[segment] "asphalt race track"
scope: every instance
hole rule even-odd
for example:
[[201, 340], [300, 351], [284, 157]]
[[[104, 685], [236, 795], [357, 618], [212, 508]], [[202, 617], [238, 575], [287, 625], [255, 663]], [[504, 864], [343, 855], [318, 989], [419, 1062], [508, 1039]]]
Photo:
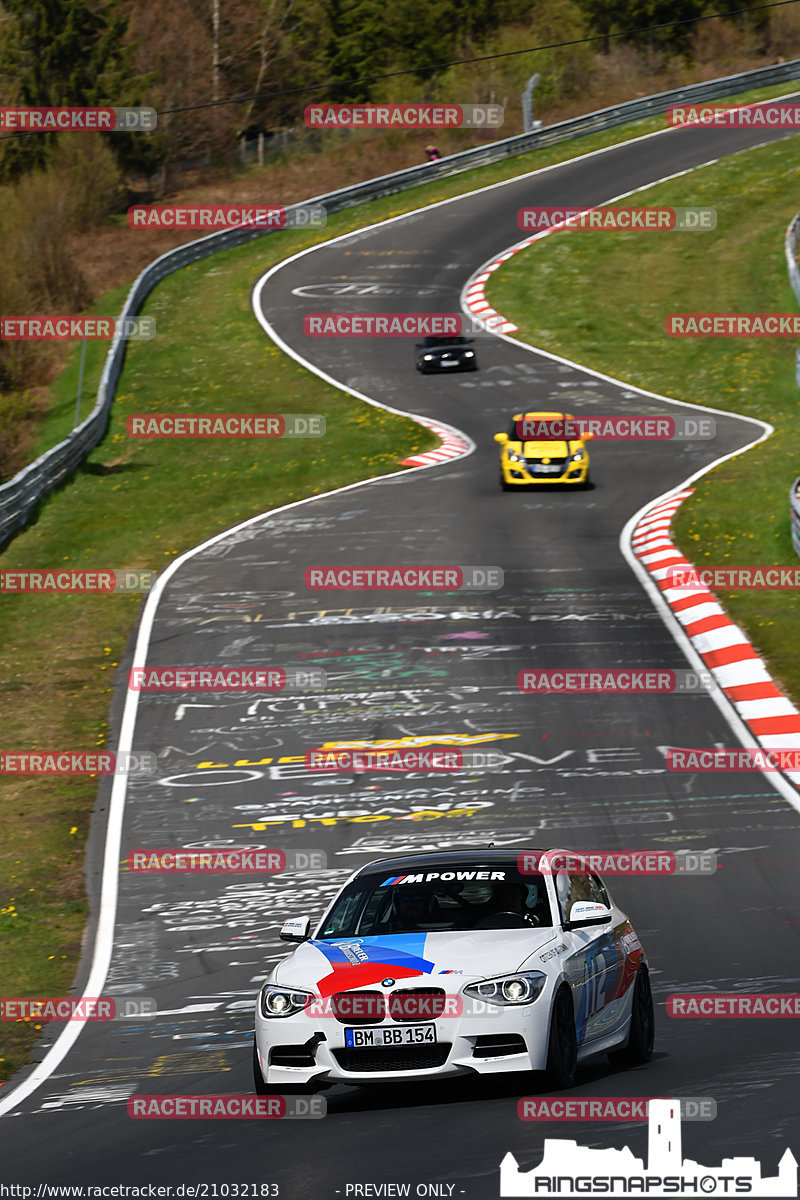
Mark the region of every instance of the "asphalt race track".
[[[353, 1184], [439, 1184], [454, 1197], [498, 1197], [500, 1159], [511, 1149], [524, 1170], [538, 1163], [546, 1135], [647, 1153], [644, 1124], [530, 1124], [517, 1119], [518, 1097], [539, 1093], [541, 1080], [521, 1078], [329, 1090], [326, 1118], [278, 1122], [132, 1120], [125, 1107], [132, 1094], [225, 1094], [251, 1092], [252, 1005], [259, 983], [286, 949], [276, 932], [285, 917], [317, 912], [352, 869], [388, 851], [480, 844], [715, 850], [722, 866], [715, 877], [610, 880], [611, 889], [636, 926], [650, 958], [657, 1008], [656, 1055], [644, 1069], [615, 1071], [603, 1058], [581, 1072], [574, 1095], [713, 1097], [717, 1120], [683, 1125], [685, 1154], [711, 1166], [727, 1155], [753, 1155], [771, 1175], [786, 1144], [800, 1150], [796, 1081], [800, 1044], [792, 1021], [670, 1020], [663, 1007], [669, 992], [697, 990], [795, 992], [798, 988], [800, 815], [763, 775], [669, 774], [663, 748], [738, 744], [722, 713], [707, 696], [525, 696], [516, 691], [520, 667], [686, 667], [686, 659], [621, 555], [619, 534], [632, 514], [706, 464], [755, 440], [761, 429], [740, 418], [718, 417], [714, 442], [592, 444], [593, 490], [501, 493], [493, 436], [519, 408], [566, 408], [582, 414], [691, 414], [498, 338], [478, 340], [479, 373], [420, 377], [407, 339], [308, 339], [301, 324], [307, 311], [458, 311], [461, 286], [476, 267], [520, 238], [515, 215], [522, 204], [593, 204], [765, 140], [764, 132], [681, 130], [638, 141], [351, 235], [277, 268], [258, 295], [265, 319], [294, 351], [343, 384], [391, 406], [447, 422], [470, 435], [478, 449], [447, 466], [415, 470], [293, 507], [231, 532], [193, 555], [168, 581], [154, 620], [147, 664], [321, 666], [329, 673], [326, 692], [256, 697], [141, 694], [133, 746], [159, 752], [161, 776], [129, 782], [120, 858], [134, 847], [236, 845], [325, 850], [329, 869], [286, 877], [138, 875], [122, 870], [107, 994], [154, 998], [156, 1017], [88, 1024], [50, 1077], [0, 1122], [2, 1173], [6, 1183], [275, 1183], [286, 1200], [333, 1200]], [[277, 764], [325, 741], [416, 737], [472, 739], [507, 755], [502, 770], [449, 777], [313, 775], [298, 763]], [[467, 593], [312, 593], [303, 585], [306, 566], [332, 564], [492, 564], [504, 569], [503, 590]], [[109, 801], [101, 794], [90, 849], [90, 878], [96, 912]], [[120, 670], [115, 710], [118, 728], [126, 675]]]

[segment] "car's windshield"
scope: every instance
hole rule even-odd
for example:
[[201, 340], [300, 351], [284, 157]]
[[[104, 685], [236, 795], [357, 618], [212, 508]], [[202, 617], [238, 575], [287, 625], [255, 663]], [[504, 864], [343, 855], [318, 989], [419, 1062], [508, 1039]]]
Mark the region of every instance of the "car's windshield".
[[[508, 429], [508, 438], [512, 441], [517, 441], [524, 440], [519, 437], [518, 422], [516, 418], [511, 420]], [[562, 442], [564, 437], [557, 437], [541, 436], [538, 432], [535, 439], [523, 439], [526, 440], [534, 440], [537, 442], [545, 442], [549, 441], [556, 442]], [[533, 420], [536, 419], [526, 415], [525, 420]]]
[[467, 344], [468, 339], [463, 336], [453, 336], [449, 337], [439, 336], [428, 336], [423, 339], [423, 344], [425, 348], [462, 345]]
[[439, 867], [404, 875], [372, 874], [354, 880], [339, 896], [317, 937], [324, 940], [347, 937], [380, 935], [390, 933], [551, 927], [552, 921], [544, 878], [539, 875], [518, 873], [516, 865]]

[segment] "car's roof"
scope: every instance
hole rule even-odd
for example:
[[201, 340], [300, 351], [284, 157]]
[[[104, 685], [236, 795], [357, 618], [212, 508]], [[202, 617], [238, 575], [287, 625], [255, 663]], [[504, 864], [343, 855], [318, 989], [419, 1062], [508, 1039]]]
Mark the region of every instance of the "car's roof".
[[359, 871], [360, 875], [394, 870], [410, 872], [418, 868], [437, 866], [468, 864], [491, 864], [516, 862], [520, 854], [525, 853], [541, 854], [545, 852], [542, 847], [493, 847], [479, 846], [474, 848], [416, 853], [399, 854], [376, 860], [363, 866]]
[[525, 420], [530, 421], [534, 420], [538, 421], [569, 420], [574, 420], [573, 414], [560, 411], [530, 411], [523, 414], [517, 413], [513, 415], [512, 420], [517, 421]]

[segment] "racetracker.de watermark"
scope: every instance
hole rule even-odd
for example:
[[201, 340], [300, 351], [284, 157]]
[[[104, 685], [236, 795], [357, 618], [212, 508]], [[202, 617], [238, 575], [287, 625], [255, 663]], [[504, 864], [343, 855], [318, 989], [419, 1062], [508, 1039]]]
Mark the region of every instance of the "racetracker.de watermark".
[[663, 583], [666, 589], [695, 590], [702, 589], [731, 590], [795, 590], [800, 588], [800, 566], [775, 566], [763, 565], [698, 567], [688, 564], [684, 566], [675, 566], [667, 568]]
[[727, 1019], [742, 1018], [800, 1018], [800, 994], [757, 993], [675, 993], [667, 997], [666, 1007], [667, 1015], [674, 1018], [692, 1018], [711, 1017]]
[[504, 576], [502, 568], [495, 566], [369, 566], [346, 565], [342, 566], [316, 566], [307, 568], [304, 573], [304, 586], [310, 590], [337, 590], [418, 591], [497, 590], [502, 588]]
[[129, 871], [149, 873], [197, 873], [202, 874], [233, 873], [280, 873], [296, 870], [326, 870], [328, 858], [323, 850], [295, 850], [259, 849], [242, 847], [211, 850], [184, 848], [149, 849], [141, 848], [130, 850], [125, 861]]
[[321, 748], [305, 751], [304, 762], [307, 769], [319, 771], [341, 771], [354, 773], [376, 771], [407, 772], [454, 772], [477, 769], [498, 769], [506, 759], [501, 751], [483, 750], [462, 750], [444, 746], [431, 746], [423, 748], [353, 748], [333, 749]]
[[738, 106], [716, 104], [692, 105], [676, 105], [666, 108], [667, 126], [692, 125], [709, 125], [719, 128], [800, 128], [800, 107], [794, 104], [780, 105], [774, 103], [762, 102], [758, 105]]
[[118, 335], [132, 341], [152, 340], [156, 335], [156, 320], [152, 317], [124, 317], [65, 315], [10, 315], [0, 317], [0, 338], [7, 341], [76, 340], [111, 340]]
[[0, 776], [73, 775], [154, 776], [157, 772], [157, 754], [152, 751], [122, 751], [115, 753], [104, 751], [0, 751]]
[[149, 569], [118, 569], [70, 570], [41, 568], [37, 570], [0, 570], [0, 593], [13, 594], [104, 594], [124, 592], [149, 592], [157, 572]]
[[717, 855], [709, 851], [690, 851], [670, 852], [661, 850], [633, 849], [608, 851], [578, 851], [520, 852], [516, 861], [519, 874], [556, 875], [563, 873], [580, 874], [592, 872], [610, 876], [659, 876], [714, 875], [717, 870]]
[[303, 319], [304, 333], [310, 337], [440, 337], [481, 335], [490, 331], [503, 322], [500, 317], [482, 319], [469, 314], [404, 312], [384, 313], [358, 312], [319, 312], [306, 314]]
[[717, 214], [715, 208], [686, 207], [660, 207], [654, 206], [630, 207], [601, 206], [594, 208], [555, 206], [522, 207], [518, 210], [517, 225], [524, 231], [552, 229], [602, 231], [708, 231], [716, 228]]
[[127, 225], [133, 229], [146, 228], [193, 228], [217, 230], [244, 227], [276, 229], [303, 228], [321, 228], [327, 225], [327, 209], [322, 205], [299, 205], [288, 209], [279, 205], [212, 205], [188, 204], [184, 205], [133, 205], [127, 211]]
[[240, 1095], [142, 1095], [130, 1097], [127, 1102], [128, 1117], [142, 1119], [316, 1119], [324, 1117], [327, 1111], [326, 1101], [322, 1096]]
[[675, 337], [797, 337], [800, 333], [800, 313], [699, 313], [669, 313], [665, 320], [665, 329], [668, 335]]
[[319, 668], [238, 668], [190, 667], [181, 666], [177, 667], [135, 667], [128, 672], [128, 688], [134, 691], [196, 691], [210, 692], [322, 690], [327, 686], [326, 672]]
[[134, 131], [151, 131], [157, 128], [157, 111], [148, 107], [62, 107], [16, 106], [0, 108], [0, 129], [3, 133], [24, 132], [90, 131], [107, 132]]
[[[596, 1097], [560, 1098], [522, 1097], [518, 1102], [517, 1111], [518, 1119], [532, 1121], [648, 1121], [650, 1101], [661, 1097]], [[681, 1120], [686, 1121], [710, 1121], [717, 1118], [717, 1101], [709, 1097], [687, 1097], [680, 1099]]]
[[779, 771], [794, 772], [800, 771], [800, 747], [776, 748], [745, 748], [723, 749], [716, 747], [697, 747], [693, 748], [669, 748], [666, 752], [666, 764], [669, 771], [680, 773], [684, 772], [775, 772]]
[[157, 1010], [156, 1000], [151, 997], [124, 997], [106, 996], [98, 997], [53, 996], [47, 997], [0, 997], [0, 1020], [7, 1021], [43, 1022], [54, 1021], [105, 1021], [155, 1015]]
[[504, 121], [504, 108], [496, 104], [446, 104], [426, 102], [407, 102], [401, 103], [343, 104], [311, 104], [304, 109], [304, 120], [307, 127], [318, 129], [322, 128], [436, 129], [461, 128], [500, 128]]
[[[309, 996], [304, 1003], [304, 1014], [315, 1019], [334, 1019], [338, 1021], [382, 1021], [388, 1019], [407, 1022], [466, 1017], [495, 1018], [504, 1016], [503, 1007], [469, 994], [424, 993], [413, 989], [408, 991], [398, 990], [389, 994], [376, 991], [353, 991], [336, 993], [323, 997]], [[356, 964], [359, 960], [360, 942], [351, 943], [338, 942], [336, 947]], [[382, 1045], [403, 1044], [402, 1029], [388, 1031], [396, 1035], [394, 1039], [386, 1039], [387, 1029], [381, 1029]], [[369, 1030], [365, 1030], [360, 1044], [369, 1044]]]
[[580, 440], [588, 436], [596, 440], [700, 440], [713, 439], [716, 435], [716, 424], [713, 418], [653, 416], [610, 415], [587, 417], [570, 417], [547, 419], [530, 416], [521, 418], [515, 422], [517, 439], [521, 441], [551, 441]]
[[637, 670], [612, 668], [568, 669], [541, 668], [520, 670], [517, 679], [518, 690], [523, 693], [546, 694], [593, 694], [604, 693], [641, 694], [684, 694], [710, 690], [715, 686], [711, 671], [697, 671], [681, 668], [674, 670], [647, 668]]
[[181, 413], [163, 414], [133, 414], [126, 419], [126, 431], [129, 437], [150, 438], [315, 438], [324, 436], [326, 431], [326, 418], [318, 414], [207, 414], [190, 416]]

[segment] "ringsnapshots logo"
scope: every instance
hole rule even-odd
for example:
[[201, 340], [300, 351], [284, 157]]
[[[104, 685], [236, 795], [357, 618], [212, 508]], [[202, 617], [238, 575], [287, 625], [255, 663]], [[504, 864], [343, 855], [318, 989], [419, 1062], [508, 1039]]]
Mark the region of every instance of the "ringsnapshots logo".
[[423, 591], [498, 590], [502, 588], [504, 576], [502, 568], [495, 566], [380, 566], [341, 565], [337, 566], [315, 566], [307, 568], [304, 573], [304, 585], [309, 590], [338, 591], [372, 590], [377, 591]]
[[672, 337], [709, 337], [732, 338], [773, 337], [797, 337], [800, 333], [800, 314], [768, 312], [756, 313], [684, 313], [669, 313], [665, 320], [665, 332]]
[[689, 694], [712, 690], [715, 685], [712, 673], [681, 668], [672, 670], [650, 668], [640, 669], [561, 669], [543, 668], [520, 670], [517, 679], [518, 690], [523, 694], [597, 694], [603, 693], [638, 694]]
[[318, 414], [206, 414], [199, 416], [176, 413], [134, 414], [126, 419], [126, 431], [129, 437], [148, 438], [322, 438], [326, 431], [326, 418]]
[[[661, 1098], [653, 1097], [630, 1096], [626, 1097], [597, 1097], [559, 1098], [523, 1097], [518, 1101], [517, 1114], [521, 1121], [648, 1121], [651, 1101]], [[686, 1097], [679, 1100], [681, 1119], [685, 1121], [710, 1121], [717, 1118], [717, 1104], [715, 1099], [708, 1097]]]
[[536, 442], [559, 442], [577, 440], [627, 441], [706, 440], [716, 438], [716, 424], [712, 418], [699, 418], [684, 416], [642, 416], [618, 415], [583, 417], [566, 416], [555, 418], [542, 417], [536, 414], [529, 414], [515, 421], [517, 440]]
[[304, 118], [306, 126], [313, 129], [357, 128], [430, 130], [437, 129], [480, 128], [495, 129], [501, 127], [504, 121], [504, 107], [496, 104], [440, 104], [428, 102], [408, 102], [402, 103], [340, 104], [315, 103], [305, 107]]
[[156, 322], [154, 317], [123, 317], [64, 315], [38, 315], [12, 316], [0, 316], [0, 339], [10, 341], [34, 341], [111, 340], [118, 337], [133, 341], [152, 340], [156, 335]]
[[157, 126], [157, 111], [148, 107], [60, 107], [19, 106], [0, 108], [0, 133], [80, 131], [98, 132], [153, 131]]
[[682, 1146], [682, 1101], [678, 1098], [651, 1098], [648, 1107], [648, 1160], [635, 1157], [630, 1147], [617, 1149], [577, 1145], [575, 1140], [545, 1139], [540, 1165], [522, 1172], [513, 1153], [507, 1153], [500, 1164], [500, 1197], [528, 1197], [557, 1196], [562, 1198], [601, 1195], [612, 1197], [646, 1196], [651, 1197], [690, 1197], [744, 1195], [775, 1198], [797, 1196], [797, 1162], [788, 1148], [780, 1160], [777, 1176], [768, 1177], [763, 1174], [759, 1161], [751, 1157], [728, 1157], [718, 1166], [706, 1167], [695, 1159], [684, 1158]]
[[126, 864], [129, 871], [149, 873], [246, 874], [259, 873], [275, 874], [299, 870], [324, 871], [327, 867], [327, 854], [321, 850], [283, 850], [263, 848], [231, 847], [222, 849], [170, 848], [155, 849], [139, 848], [131, 850], [127, 855]]
[[36, 570], [0, 570], [0, 594], [102, 594], [140, 592], [149, 592], [156, 576], [156, 571], [148, 569], [120, 569], [69, 570], [44, 568]]
[[183, 1095], [143, 1095], [130, 1097], [127, 1102], [128, 1117], [137, 1119], [222, 1120], [241, 1119], [318, 1119], [326, 1116], [327, 1104], [322, 1096], [278, 1095]]
[[327, 211], [323, 204], [284, 207], [280, 205], [215, 205], [188, 204], [184, 205], [133, 205], [127, 210], [127, 225], [134, 229], [162, 228], [171, 230], [184, 228], [217, 230], [247, 227], [276, 230], [302, 228], [324, 228], [327, 223]]
[[[688, 851], [671, 852], [662, 850], [634, 849], [617, 850], [522, 852], [518, 855], [517, 868], [520, 874], [548, 875], [597, 873], [608, 876], [664, 876], [713, 875], [717, 873], [717, 857], [714, 852]], [[636, 938], [636, 949], [639, 944]]]
[[716, 228], [718, 214], [714, 208], [700, 207], [662, 207], [652, 206], [630, 207], [602, 206], [595, 207], [537, 206], [518, 209], [517, 226], [524, 231], [564, 230], [613, 231], [647, 231], [651, 232], [672, 231], [708, 231]]
[[193, 667], [177, 666], [173, 667], [135, 667], [128, 672], [128, 688], [133, 691], [160, 692], [232, 692], [251, 691], [260, 692], [309, 691], [323, 690], [328, 686], [325, 670], [314, 667], [293, 669], [275, 668]]
[[158, 773], [157, 755], [155, 751], [111, 751], [0, 751], [0, 776], [19, 776], [100, 775], [152, 777]]

